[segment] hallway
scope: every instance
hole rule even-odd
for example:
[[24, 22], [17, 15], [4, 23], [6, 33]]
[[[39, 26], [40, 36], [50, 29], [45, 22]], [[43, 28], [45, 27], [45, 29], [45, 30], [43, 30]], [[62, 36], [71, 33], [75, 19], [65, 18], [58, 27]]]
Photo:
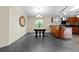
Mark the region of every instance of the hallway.
[[[75, 52], [79, 51], [79, 47], [77, 46], [78, 44], [77, 45], [78, 42], [78, 36], [75, 35], [75, 37], [73, 35], [74, 39], [68, 39], [62, 40], [55, 37], [50, 34], [46, 34], [45, 38], [39, 37], [36, 39], [34, 36], [34, 34], [28, 34], [26, 35], [25, 35], [21, 38], [9, 46], [4, 48], [1, 48], [0, 51], [3, 52]], [[77, 41], [77, 42], [73, 40], [76, 39]], [[75, 38], [76, 36], [77, 38]]]

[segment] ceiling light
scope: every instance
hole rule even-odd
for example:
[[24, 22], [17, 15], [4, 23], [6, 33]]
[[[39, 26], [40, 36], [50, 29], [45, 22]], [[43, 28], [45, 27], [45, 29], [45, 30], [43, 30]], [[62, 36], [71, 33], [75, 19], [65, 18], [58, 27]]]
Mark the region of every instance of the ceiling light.
[[33, 10], [37, 13], [41, 12], [40, 9], [41, 8], [36, 8], [38, 9]]
[[65, 15], [67, 15], [66, 11], [64, 14]]
[[40, 17], [38, 18], [42, 17], [40, 14], [40, 8], [38, 8], [38, 15], [35, 17]]
[[63, 17], [62, 15], [61, 18]]
[[39, 13], [40, 11], [40, 13], [45, 12], [45, 8], [43, 7], [35, 7], [34, 10], [35, 13]]
[[71, 9], [69, 10], [72, 11], [73, 11], [79, 8], [79, 6], [76, 6]]
[[79, 17], [79, 15], [76, 16]]
[[42, 17], [44, 16], [38, 15], [35, 17]]

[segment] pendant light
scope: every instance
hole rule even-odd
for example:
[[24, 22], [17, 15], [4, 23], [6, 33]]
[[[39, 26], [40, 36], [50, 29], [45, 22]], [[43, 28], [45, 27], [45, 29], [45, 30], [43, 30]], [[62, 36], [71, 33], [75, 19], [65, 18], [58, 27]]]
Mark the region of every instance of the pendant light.
[[39, 18], [44, 17], [40, 15], [40, 8], [38, 8], [39, 12], [37, 16], [35, 16]]

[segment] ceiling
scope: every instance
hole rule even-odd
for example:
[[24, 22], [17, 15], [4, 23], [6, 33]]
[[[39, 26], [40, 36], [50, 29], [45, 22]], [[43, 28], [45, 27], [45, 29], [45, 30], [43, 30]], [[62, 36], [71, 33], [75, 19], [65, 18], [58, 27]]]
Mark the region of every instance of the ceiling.
[[[21, 6], [21, 7], [24, 11], [27, 16], [37, 16], [40, 12], [40, 15], [45, 16], [54, 16], [52, 17], [64, 16], [65, 11], [67, 15], [68, 16], [73, 16], [79, 14], [79, 8], [74, 11], [70, 11], [71, 8], [73, 8], [73, 6]], [[40, 9], [40, 10], [39, 11], [39, 9]]]

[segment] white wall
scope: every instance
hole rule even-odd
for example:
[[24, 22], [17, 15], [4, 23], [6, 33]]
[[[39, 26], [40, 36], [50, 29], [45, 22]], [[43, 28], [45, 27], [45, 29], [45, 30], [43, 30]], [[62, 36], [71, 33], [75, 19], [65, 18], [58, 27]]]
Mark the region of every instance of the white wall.
[[9, 41], [9, 7], [5, 6], [7, 7], [4, 6], [0, 6], [0, 47], [3, 47], [8, 45]]
[[[23, 35], [27, 33], [27, 20], [26, 16], [22, 10], [18, 7], [9, 7], [9, 44], [13, 43], [14, 42], [18, 39], [22, 37]], [[26, 25], [23, 27], [22, 28], [19, 24], [19, 17], [21, 16], [25, 16], [26, 20]]]
[[[39, 19], [35, 17], [28, 17], [28, 32], [34, 32], [35, 25], [35, 21]], [[44, 18], [40, 18], [44, 21], [44, 28], [46, 28], [46, 32], [50, 32], [50, 27], [51, 21], [51, 17], [42, 17]]]
[[[0, 48], [3, 47], [4, 47], [14, 42], [23, 36], [23, 35], [27, 33], [27, 18], [23, 11], [19, 8], [21, 7], [12, 7], [4, 6], [0, 6]], [[22, 28], [19, 24], [19, 17], [21, 16], [25, 16], [26, 21], [26, 25], [23, 27]]]

